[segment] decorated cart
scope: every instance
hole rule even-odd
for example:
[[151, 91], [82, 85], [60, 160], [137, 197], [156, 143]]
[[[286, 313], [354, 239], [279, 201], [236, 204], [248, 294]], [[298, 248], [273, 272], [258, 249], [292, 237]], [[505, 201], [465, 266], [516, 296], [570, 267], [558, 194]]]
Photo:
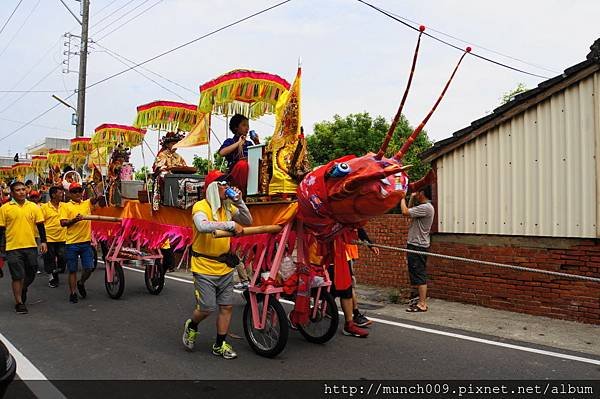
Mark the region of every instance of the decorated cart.
[[[91, 142], [94, 148], [107, 148], [113, 150], [107, 173], [107, 187], [105, 191], [109, 206], [97, 209], [94, 214], [100, 218], [92, 221], [92, 228], [95, 238], [105, 243], [105, 285], [108, 295], [114, 299], [121, 298], [125, 289], [125, 278], [124, 269], [126, 263], [131, 261], [142, 262], [144, 266], [145, 284], [151, 294], [157, 295], [162, 291], [165, 281], [165, 272], [160, 249], [170, 245], [175, 249], [187, 247], [191, 240], [191, 221], [188, 211], [171, 207], [162, 207], [156, 211], [151, 208], [150, 195], [147, 191], [148, 182], [127, 181], [124, 177], [122, 168], [124, 160], [128, 157], [129, 148], [144, 144], [150, 148], [145, 141], [146, 129], [160, 130], [190, 131], [197, 123], [198, 117], [197, 106], [169, 101], [155, 101], [140, 106], [133, 126], [110, 124], [103, 124], [97, 128]], [[116, 187], [124, 188], [116, 199]], [[141, 152], [145, 163], [144, 146]], [[125, 186], [129, 184], [133, 186], [126, 191]]]

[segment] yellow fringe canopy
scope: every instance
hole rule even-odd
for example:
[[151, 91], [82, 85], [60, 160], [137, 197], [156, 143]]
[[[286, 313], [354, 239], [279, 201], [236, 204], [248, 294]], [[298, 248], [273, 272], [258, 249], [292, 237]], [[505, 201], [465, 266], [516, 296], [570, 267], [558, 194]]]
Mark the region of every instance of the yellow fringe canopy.
[[257, 118], [265, 114], [271, 114], [275, 112], [275, 108], [280, 96], [290, 88], [290, 84], [284, 79], [276, 75], [259, 71], [237, 69], [223, 75], [200, 86], [200, 98], [198, 110], [204, 113], [217, 113], [227, 116], [239, 113], [253, 119]]
[[109, 148], [105, 147], [97, 147], [92, 149], [89, 155], [88, 161], [88, 165], [90, 168], [97, 167], [108, 166]]
[[70, 149], [71, 155], [75, 157], [80, 156], [84, 156], [84, 157], [88, 155], [92, 149], [91, 137], [77, 137], [79, 138], [74, 138], [70, 140]]
[[29, 173], [33, 172], [33, 170], [30, 162], [23, 162], [21, 163], [16, 163], [12, 165], [12, 174], [18, 178], [19, 180], [23, 180]]
[[65, 165], [69, 165], [71, 162], [71, 152], [68, 150], [53, 150], [48, 153], [47, 159], [49, 166], [53, 167], [57, 166], [61, 167]]
[[77, 165], [82, 165], [85, 161], [85, 160], [92, 150], [91, 138], [87, 137], [79, 137], [71, 139], [70, 145], [71, 161]]
[[48, 159], [46, 155], [33, 155], [32, 158], [32, 168], [36, 174], [42, 174], [47, 171], [48, 165]]
[[145, 136], [146, 130], [141, 129], [131, 126], [112, 124], [104, 124], [97, 127], [91, 141], [92, 145], [99, 147], [107, 147], [111, 148], [115, 147], [119, 144], [123, 144], [123, 146], [131, 148], [139, 145], [142, 143]]
[[7, 179], [11, 177], [12, 175], [12, 169], [10, 166], [6, 166], [4, 167], [0, 167], [0, 179]]
[[150, 103], [138, 106], [136, 119], [134, 123], [134, 127], [139, 128], [146, 128], [155, 130], [172, 131], [182, 131], [187, 132], [191, 131], [198, 121], [200, 114], [197, 109], [197, 105], [168, 101], [155, 101]]

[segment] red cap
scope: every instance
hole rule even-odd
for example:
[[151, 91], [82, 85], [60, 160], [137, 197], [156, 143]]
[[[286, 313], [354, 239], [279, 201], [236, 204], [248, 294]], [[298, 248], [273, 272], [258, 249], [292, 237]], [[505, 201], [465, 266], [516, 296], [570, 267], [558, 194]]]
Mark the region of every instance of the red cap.
[[209, 171], [205, 178], [205, 188], [213, 182], [219, 180], [223, 180], [224, 176], [225, 176], [221, 171], [217, 170], [213, 170]]
[[207, 188], [212, 182], [220, 180], [225, 180], [225, 174], [218, 170], [212, 170], [207, 173], [207, 174], [205, 178], [204, 189], [205, 193]]
[[36, 190], [32, 190], [29, 194], [29, 197], [38, 197], [40, 196], [40, 192]]
[[69, 185], [69, 191], [72, 191], [79, 188], [82, 188], [81, 184], [77, 182], [74, 182]]

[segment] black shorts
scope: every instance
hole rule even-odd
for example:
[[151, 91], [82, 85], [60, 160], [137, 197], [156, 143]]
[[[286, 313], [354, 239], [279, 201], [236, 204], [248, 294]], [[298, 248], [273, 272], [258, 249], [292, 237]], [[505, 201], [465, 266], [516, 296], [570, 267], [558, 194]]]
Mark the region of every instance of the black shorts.
[[36, 274], [38, 265], [37, 261], [38, 255], [38, 249], [34, 247], [29, 248], [25, 248], [6, 251], [6, 261], [8, 264], [11, 277], [13, 281], [27, 279], [32, 281]]
[[[347, 299], [352, 298], [352, 294], [353, 290], [352, 283], [347, 288], [340, 290], [337, 289], [334, 282], [335, 280], [334, 269], [334, 265], [329, 265], [328, 270], [329, 276], [332, 282], [331, 289], [331, 293], [334, 298], [338, 297], [342, 299]], [[352, 275], [352, 269], [349, 263], [345, 263], [350, 270], [351, 277]]]
[[[427, 259], [427, 255], [412, 253], [407, 253], [407, 258], [408, 268], [410, 280], [411, 285], [425, 285], [427, 281], [426, 267]], [[424, 252], [428, 252], [428, 248], [408, 244], [407, 249]]]
[[48, 242], [47, 245], [48, 249], [44, 256], [44, 262], [45, 272], [48, 273], [60, 272], [60, 273], [64, 272], [66, 267], [65, 252], [65, 242]]

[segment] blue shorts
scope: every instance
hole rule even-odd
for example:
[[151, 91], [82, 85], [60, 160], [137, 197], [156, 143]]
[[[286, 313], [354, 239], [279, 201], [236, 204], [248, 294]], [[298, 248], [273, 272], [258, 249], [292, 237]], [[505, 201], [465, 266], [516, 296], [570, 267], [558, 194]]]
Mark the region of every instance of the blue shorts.
[[65, 257], [68, 271], [72, 273], [77, 272], [78, 268], [78, 257], [82, 258], [81, 259], [82, 268], [86, 270], [90, 270], [94, 268], [94, 259], [93, 250], [90, 242], [82, 242], [84, 243], [67, 244], [65, 248]]

